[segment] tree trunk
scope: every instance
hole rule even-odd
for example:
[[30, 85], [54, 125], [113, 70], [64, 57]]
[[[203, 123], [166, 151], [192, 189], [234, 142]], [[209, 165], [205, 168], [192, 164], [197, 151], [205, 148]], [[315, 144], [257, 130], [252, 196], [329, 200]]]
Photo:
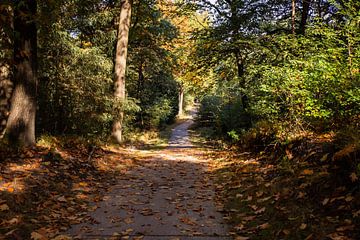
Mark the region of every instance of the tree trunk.
[[[118, 29], [117, 43], [116, 48], [115, 62], [115, 66], [114, 73], [115, 71], [114, 84], [114, 96], [117, 101], [124, 103], [126, 98], [125, 91], [125, 81], [126, 67], [127, 53], [129, 30], [130, 26], [131, 14], [131, 0], [123, 0], [121, 4], [120, 15], [120, 19]], [[113, 127], [112, 133], [115, 139], [119, 143], [121, 143], [123, 139], [122, 133], [123, 131], [123, 125], [124, 111], [120, 110], [118, 117], [114, 122]]]
[[37, 7], [36, 0], [30, 0], [26, 1], [16, 0], [14, 3], [14, 30], [15, 34], [14, 41], [14, 89], [11, 100], [11, 105], [9, 118], [7, 124], [7, 130], [10, 142], [23, 146], [30, 146], [35, 144], [35, 125], [36, 103], [37, 75], [36, 77], [37, 44], [37, 32], [35, 20], [36, 11]]
[[235, 54], [237, 69], [237, 73], [239, 78], [242, 79], [244, 76], [245, 71], [244, 70], [244, 61], [240, 54], [239, 50], [237, 50], [236, 49]]
[[300, 33], [303, 35], [305, 35], [305, 33], [307, 21], [308, 16], [310, 8], [311, 0], [303, 0], [302, 13], [300, 27]]
[[296, 7], [295, 0], [292, 0], [292, 23], [291, 21], [292, 34], [295, 34], [295, 23]]
[[142, 92], [144, 89], [144, 81], [143, 66], [143, 62], [140, 62], [138, 69], [138, 76], [137, 91], [136, 95], [138, 100], [139, 100], [141, 104], [142, 101]]
[[180, 86], [179, 91], [179, 106], [178, 104], [179, 109], [178, 111], [178, 115], [180, 118], [183, 114], [184, 100], [184, 90], [182, 86]]

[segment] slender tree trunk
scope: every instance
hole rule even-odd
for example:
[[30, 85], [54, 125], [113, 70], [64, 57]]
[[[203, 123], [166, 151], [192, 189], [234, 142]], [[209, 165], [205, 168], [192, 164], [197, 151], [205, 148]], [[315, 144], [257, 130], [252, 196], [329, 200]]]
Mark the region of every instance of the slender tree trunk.
[[[118, 29], [117, 43], [116, 48], [115, 62], [115, 66], [114, 73], [115, 71], [114, 84], [114, 96], [117, 101], [124, 103], [126, 98], [125, 91], [125, 81], [126, 67], [127, 53], [129, 30], [130, 26], [131, 14], [131, 0], [123, 0], [121, 3], [120, 15], [120, 19]], [[114, 137], [118, 143], [121, 143], [123, 139], [122, 133], [123, 131], [123, 125], [124, 111], [120, 110], [118, 117], [114, 122], [112, 132]]]
[[292, 0], [292, 21], [291, 25], [292, 29], [292, 34], [295, 34], [295, 25], [296, 5], [295, 0]]
[[184, 88], [181, 86], [180, 85], [179, 92], [179, 103], [178, 108], [179, 106], [178, 115], [180, 118], [183, 114], [184, 100]]
[[142, 99], [141, 94], [144, 88], [144, 81], [143, 66], [143, 62], [140, 62], [138, 69], [138, 78], [137, 91], [136, 95], [138, 100], [141, 102]]
[[1, 48], [0, 51], [3, 57], [0, 60], [0, 139], [2, 139], [4, 135], [5, 131], [10, 108], [10, 101], [12, 93], [13, 87], [12, 79], [11, 74], [11, 65], [10, 63], [13, 58], [12, 44], [13, 38], [13, 12], [11, 7], [7, 6], [0, 6], [0, 16], [1, 14], [0, 22], [0, 26], [2, 26], [0, 29], [0, 44]]
[[36, 0], [30, 0], [26, 1], [16, 0], [14, 3], [14, 29], [15, 33], [14, 42], [14, 85], [15, 85], [11, 100], [11, 105], [9, 118], [7, 124], [7, 130], [10, 142], [24, 146], [30, 146], [35, 144], [35, 125], [36, 103], [36, 97], [37, 81], [36, 70], [37, 48], [37, 32], [35, 20], [36, 11], [37, 7]]
[[300, 27], [300, 33], [303, 35], [305, 35], [305, 33], [307, 21], [308, 16], [310, 8], [311, 0], [303, 0], [302, 9], [302, 13]]

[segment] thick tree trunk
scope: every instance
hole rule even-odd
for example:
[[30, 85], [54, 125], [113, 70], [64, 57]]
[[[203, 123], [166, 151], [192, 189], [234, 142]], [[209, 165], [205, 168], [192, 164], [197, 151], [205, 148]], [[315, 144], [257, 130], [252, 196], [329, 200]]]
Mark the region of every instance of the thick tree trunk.
[[35, 125], [36, 103], [37, 75], [36, 77], [37, 41], [37, 32], [35, 20], [36, 10], [37, 9], [36, 0], [23, 1], [17, 0], [14, 3], [14, 29], [15, 33], [14, 42], [14, 89], [11, 100], [11, 105], [9, 118], [7, 124], [7, 130], [9, 139], [12, 143], [24, 146], [30, 146], [35, 144]]
[[180, 85], [179, 92], [179, 102], [178, 109], [179, 107], [178, 113], [178, 115], [180, 118], [183, 114], [184, 100], [184, 88], [181, 86]]
[[240, 54], [241, 53], [237, 50], [236, 49], [235, 54], [237, 69], [237, 73], [239, 78], [242, 79], [244, 76], [244, 61]]
[[308, 16], [310, 8], [311, 0], [303, 0], [302, 9], [302, 13], [300, 27], [300, 33], [303, 35], [305, 35], [305, 33], [307, 21]]
[[[115, 66], [114, 73], [115, 71], [114, 84], [114, 96], [117, 101], [124, 103], [126, 98], [125, 91], [125, 81], [126, 67], [127, 53], [129, 30], [130, 26], [131, 14], [131, 0], [123, 0], [121, 4], [120, 15], [120, 19], [118, 29], [117, 43], [116, 48], [115, 62]], [[124, 111], [120, 110], [118, 117], [119, 118], [114, 121], [112, 133], [117, 142], [121, 143], [123, 139], [122, 133], [123, 131], [123, 125]]]

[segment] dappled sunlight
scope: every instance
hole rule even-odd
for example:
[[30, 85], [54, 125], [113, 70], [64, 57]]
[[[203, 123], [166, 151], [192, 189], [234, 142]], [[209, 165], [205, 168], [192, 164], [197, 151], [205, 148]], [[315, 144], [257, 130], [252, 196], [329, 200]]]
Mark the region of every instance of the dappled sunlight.
[[18, 193], [23, 192], [24, 188], [25, 190], [25, 185], [22, 179], [20, 179], [14, 178], [13, 181], [8, 181], [2, 180], [1, 176], [0, 178], [0, 191], [5, 191], [9, 193], [14, 193], [12, 192]]
[[35, 161], [37, 162], [33, 162], [24, 164], [15, 164], [13, 163], [9, 164], [8, 168], [10, 171], [23, 172], [38, 170], [40, 167], [41, 166], [40, 161]]

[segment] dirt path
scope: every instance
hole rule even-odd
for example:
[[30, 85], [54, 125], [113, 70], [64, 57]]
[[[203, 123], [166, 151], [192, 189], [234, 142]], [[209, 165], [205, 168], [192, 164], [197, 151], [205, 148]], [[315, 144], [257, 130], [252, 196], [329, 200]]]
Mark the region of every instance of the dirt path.
[[97, 209], [89, 215], [87, 222], [74, 226], [66, 233], [83, 239], [107, 239], [114, 235], [116, 239], [169, 239], [173, 240], [186, 239], [230, 239], [220, 213], [216, 211], [214, 200], [214, 188], [207, 172], [207, 162], [200, 158], [200, 152], [189, 142], [188, 129], [192, 122], [191, 118], [173, 129], [172, 135], [168, 149], [158, 151], [150, 151], [132, 150], [136, 156], [142, 156], [136, 167], [129, 171], [123, 176], [101, 202], [96, 203]]

